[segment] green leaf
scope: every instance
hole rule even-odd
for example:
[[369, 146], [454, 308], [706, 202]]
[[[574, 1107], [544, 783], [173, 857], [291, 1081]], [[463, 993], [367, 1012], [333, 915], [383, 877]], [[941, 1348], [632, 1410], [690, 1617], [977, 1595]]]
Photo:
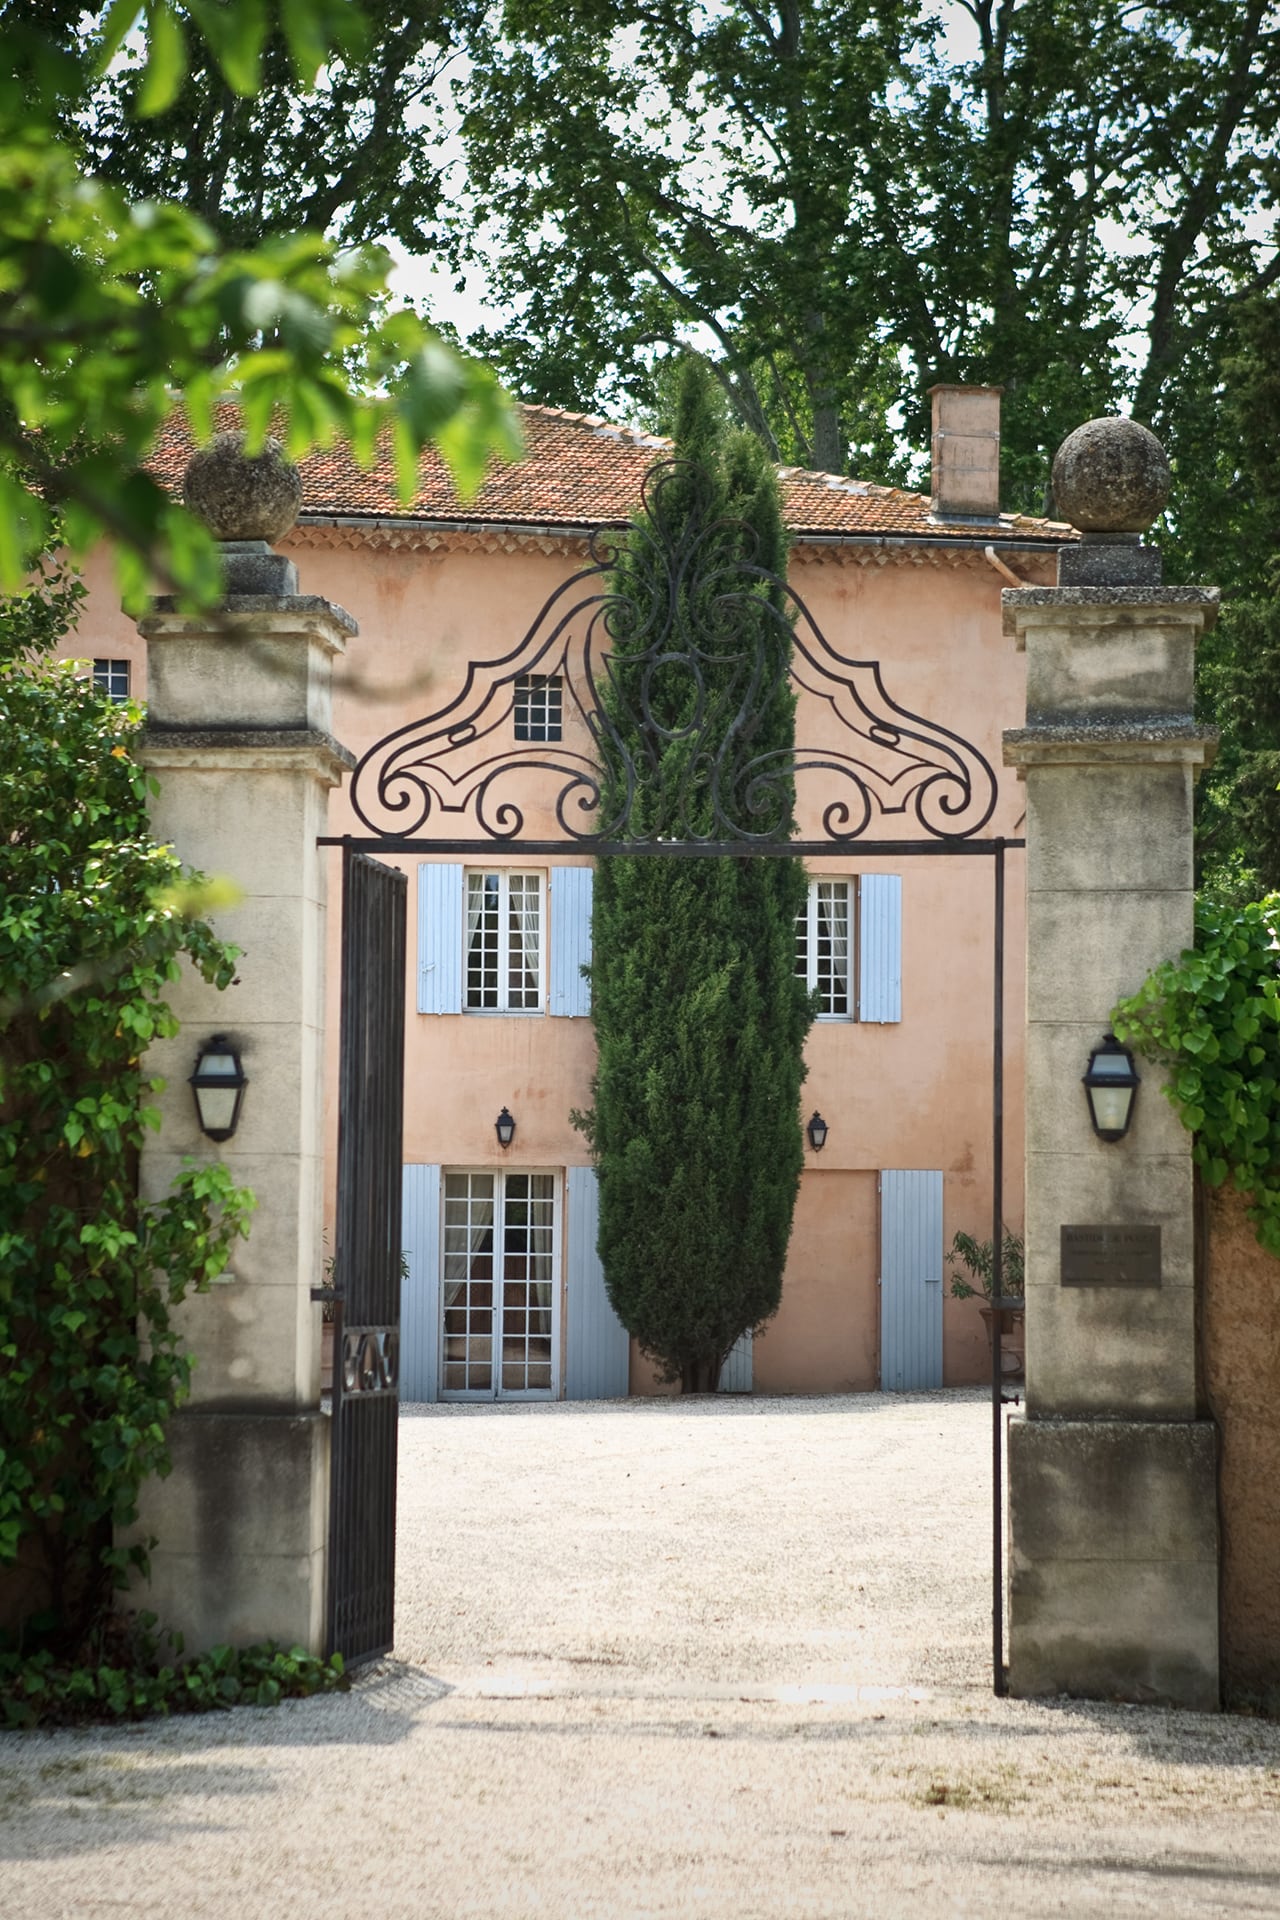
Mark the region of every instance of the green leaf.
[[136, 112], [143, 120], [167, 111], [176, 99], [187, 71], [186, 35], [175, 12], [166, 0], [149, 0], [147, 11], [148, 27], [148, 46], [147, 61], [136, 104]]
[[214, 54], [220, 71], [233, 90], [245, 98], [258, 93], [261, 80], [261, 58], [267, 35], [267, 12], [262, 0], [235, 0], [232, 5], [218, 0], [185, 0], [192, 18]]
[[99, 28], [95, 56], [95, 71], [100, 76], [106, 73], [143, 11], [143, 0], [112, 0]]

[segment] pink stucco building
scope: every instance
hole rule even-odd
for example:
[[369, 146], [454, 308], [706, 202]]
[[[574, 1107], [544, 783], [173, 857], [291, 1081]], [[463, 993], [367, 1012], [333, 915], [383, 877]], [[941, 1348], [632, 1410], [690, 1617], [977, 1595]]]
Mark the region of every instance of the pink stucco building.
[[[406, 1017], [404, 1390], [407, 1397], [537, 1397], [653, 1390], [652, 1372], [611, 1320], [594, 1251], [594, 1176], [569, 1111], [589, 1104], [594, 1045], [580, 963], [589, 954], [591, 859], [576, 850], [513, 862], [476, 828], [473, 810], [450, 821], [449, 836], [475, 837], [474, 853], [409, 858], [410, 916]], [[781, 1309], [761, 1337], [730, 1359], [726, 1386], [793, 1393], [979, 1381], [989, 1362], [976, 1305], [949, 1297], [942, 1257], [957, 1227], [987, 1237], [991, 1221], [992, 868], [984, 859], [860, 857], [856, 845], [812, 864], [809, 913], [797, 934], [797, 963], [825, 998], [809, 1042], [803, 1120], [818, 1110], [830, 1129], [820, 1152], [808, 1147]], [[361, 473], [341, 450], [305, 462], [303, 518], [283, 546], [298, 563], [302, 590], [340, 603], [360, 622], [336, 680], [334, 733], [356, 755], [462, 696], [471, 667], [508, 685], [510, 742], [590, 750], [561, 657], [539, 653], [538, 610], [588, 559], [591, 534], [624, 523], [664, 442], [593, 418], [526, 407], [527, 459], [494, 472], [477, 499], [461, 506], [433, 460], [408, 508], [396, 498], [389, 470]], [[1001, 628], [1001, 587], [1050, 584], [1066, 528], [998, 513], [998, 392], [937, 389], [931, 498], [791, 469], [782, 473], [792, 585], [835, 656], [877, 666], [888, 700], [966, 742], [993, 772], [997, 791], [984, 836], [1018, 837], [1022, 789], [1001, 766], [1000, 731], [1023, 721], [1023, 663]], [[1006, 1221], [1021, 1221], [1021, 856], [1009, 854], [1007, 902]], [[116, 606], [106, 561], [91, 570], [91, 595], [75, 647], [115, 689], [146, 697], [144, 646]], [[796, 733], [801, 748], [833, 744], [831, 686], [811, 673], [800, 695]], [[503, 795], [524, 807], [529, 835], [557, 837], [544, 778], [532, 771]], [[330, 1128], [335, 1138], [337, 911], [329, 913]], [[800, 780], [800, 834], [810, 838], [831, 795], [818, 773]], [[360, 831], [347, 783], [331, 795], [330, 833]], [[177, 433], [161, 448], [158, 470], [176, 483], [187, 453]], [[872, 823], [882, 839], [918, 834], [910, 810]], [[516, 1121], [511, 1145], [500, 1145], [494, 1123], [503, 1109]], [[458, 794], [476, 762], [459, 739]]]

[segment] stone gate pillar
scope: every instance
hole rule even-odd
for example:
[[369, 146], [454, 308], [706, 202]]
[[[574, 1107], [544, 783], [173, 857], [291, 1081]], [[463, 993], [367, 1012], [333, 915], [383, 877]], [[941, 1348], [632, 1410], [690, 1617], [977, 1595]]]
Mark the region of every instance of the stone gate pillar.
[[[331, 666], [357, 628], [348, 613], [320, 598], [298, 594], [296, 568], [266, 545], [293, 526], [300, 500], [298, 476], [274, 453], [248, 461], [228, 434], [192, 462], [186, 497], [224, 543], [226, 599], [216, 613], [191, 618], [162, 598], [138, 628], [148, 642], [148, 718], [143, 759], [160, 783], [152, 827], [188, 864], [238, 885], [241, 901], [211, 916], [220, 935], [243, 949], [236, 984], [220, 995], [187, 967], [170, 996], [182, 1033], [148, 1051], [148, 1066], [165, 1078], [161, 1129], [142, 1154], [143, 1197], [165, 1193], [185, 1156], [222, 1160], [258, 1198], [249, 1239], [234, 1252], [231, 1280], [184, 1304], [179, 1323], [196, 1361], [191, 1399], [171, 1423], [172, 1474], [146, 1487], [137, 1533], [156, 1537], [150, 1585], [132, 1596], [185, 1636], [187, 1650], [271, 1638], [318, 1652], [324, 1647], [329, 1419], [319, 1409], [320, 1312], [309, 1292], [323, 1278], [322, 1224], [325, 872], [316, 836], [326, 831], [327, 793], [353, 761], [331, 735]], [[200, 1045], [223, 1033], [239, 1048], [248, 1082], [235, 1137], [217, 1146], [200, 1132], [189, 1081]]]
[[1191, 1140], [1162, 1092], [1162, 1070], [1145, 1060], [1128, 1136], [1112, 1143], [1094, 1135], [1082, 1082], [1091, 1051], [1108, 1035], [1112, 1006], [1193, 941], [1192, 784], [1211, 743], [1194, 723], [1194, 644], [1216, 615], [1217, 590], [1162, 587], [1159, 555], [1139, 538], [1164, 505], [1169, 469], [1156, 438], [1130, 421], [1092, 421], [1063, 443], [1053, 470], [1058, 507], [1083, 533], [1079, 544], [1061, 550], [1058, 587], [1004, 592], [1004, 623], [1027, 654], [1027, 726], [1004, 734], [1004, 758], [1025, 779], [1027, 800], [1026, 1419], [1010, 1430], [1010, 1686], [1015, 1694], [1069, 1693], [1213, 1708], [1219, 1704], [1215, 1428], [1197, 1417]]

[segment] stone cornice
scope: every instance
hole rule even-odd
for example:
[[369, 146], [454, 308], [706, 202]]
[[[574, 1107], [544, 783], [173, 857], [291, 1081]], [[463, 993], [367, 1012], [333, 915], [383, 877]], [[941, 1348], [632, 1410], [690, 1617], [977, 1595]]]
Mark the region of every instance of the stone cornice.
[[1197, 767], [1211, 764], [1216, 755], [1219, 737], [1217, 730], [1198, 728], [1192, 716], [1144, 715], [1135, 714], [1094, 721], [1077, 717], [1065, 720], [1033, 722], [1024, 728], [1003, 731], [1003, 763], [1022, 771], [1034, 766], [1096, 764], [1187, 764]]
[[355, 756], [329, 733], [313, 728], [184, 727], [148, 725], [143, 732], [139, 756], [144, 766], [159, 772], [178, 768], [205, 771], [300, 771], [314, 774], [329, 786], [337, 786], [355, 765]]
[[138, 631], [149, 641], [181, 637], [275, 640], [295, 638], [318, 641], [330, 654], [344, 652], [346, 640], [359, 633], [358, 623], [347, 610], [317, 595], [273, 596], [245, 595], [231, 597], [205, 614], [180, 613], [172, 597], [156, 598], [146, 616], [138, 622]]
[[1020, 637], [1028, 625], [1094, 626], [1124, 624], [1149, 626], [1174, 621], [1190, 621], [1207, 631], [1216, 621], [1220, 597], [1218, 588], [1141, 586], [1137, 587], [1032, 587], [1002, 591], [1004, 633]]
[[[441, 559], [452, 554], [531, 553], [566, 556], [579, 563], [589, 558], [593, 530], [509, 525], [467, 527], [426, 521], [348, 520], [312, 518], [301, 520], [281, 543], [282, 549], [424, 553]], [[950, 543], [936, 537], [917, 541], [909, 535], [807, 537], [802, 533], [793, 536], [791, 554], [806, 564], [881, 569], [888, 566], [947, 571], [985, 567], [984, 541]], [[996, 551], [1039, 573], [1056, 567], [1056, 549], [1025, 549], [1015, 542], [997, 541]], [[610, 526], [595, 530], [597, 537], [622, 533], [622, 528]]]

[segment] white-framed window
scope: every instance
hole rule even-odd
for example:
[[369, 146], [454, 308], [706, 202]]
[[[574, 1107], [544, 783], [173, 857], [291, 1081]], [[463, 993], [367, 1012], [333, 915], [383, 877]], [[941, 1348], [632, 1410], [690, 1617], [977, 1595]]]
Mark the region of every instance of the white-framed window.
[[893, 1025], [902, 1020], [902, 882], [899, 875], [866, 874], [852, 877], [810, 877], [805, 907], [797, 916], [796, 973], [819, 997], [819, 1019]]
[[558, 1332], [559, 1210], [556, 1175], [549, 1172], [444, 1171], [442, 1185], [440, 1394], [445, 1398], [553, 1397], [556, 1386], [556, 1353]]
[[854, 962], [855, 886], [853, 880], [811, 878], [805, 907], [797, 916], [797, 973], [810, 989], [820, 994], [820, 1019], [850, 1019], [854, 1017]]
[[129, 659], [105, 658], [93, 658], [93, 682], [96, 687], [114, 701], [121, 702], [128, 700], [130, 693], [130, 663]]
[[514, 736], [517, 742], [555, 743], [562, 740], [562, 679], [560, 675], [524, 674], [516, 678], [514, 690]]
[[543, 875], [500, 869], [465, 873], [464, 1006], [466, 1011], [531, 1012], [540, 1010], [543, 1003]]

